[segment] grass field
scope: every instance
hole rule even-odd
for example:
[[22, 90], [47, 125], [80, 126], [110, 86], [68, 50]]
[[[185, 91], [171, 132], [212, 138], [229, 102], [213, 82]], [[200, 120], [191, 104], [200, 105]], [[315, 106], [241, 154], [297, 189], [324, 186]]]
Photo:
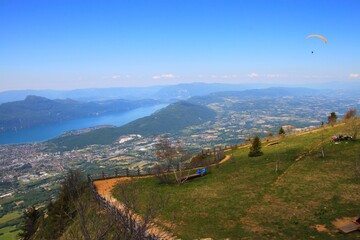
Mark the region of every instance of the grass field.
[[[17, 239], [16, 237], [19, 231], [17, 229], [16, 225], [11, 225], [13, 226], [8, 226], [1, 228], [0, 229], [0, 233], [2, 233], [2, 235], [0, 235], [0, 239], [9, 240]], [[0, 225], [4, 224], [11, 221], [14, 222], [9, 224], [14, 224], [15, 222], [13, 221], [19, 219], [22, 215], [23, 214], [19, 211], [14, 211], [12, 212], [7, 214], [0, 218]]]
[[13, 211], [15, 212], [12, 212], [8, 214], [7, 214], [0, 218], [0, 224], [16, 219], [20, 217], [21, 217], [22, 213], [18, 211]]
[[[171, 196], [171, 201], [162, 212], [159, 218], [158, 224], [175, 233], [180, 239], [190, 239], [210, 237], [214, 239], [325, 239], [355, 239], [360, 238], [360, 232], [344, 235], [337, 232], [333, 222], [344, 217], [352, 219], [360, 215], [360, 179], [355, 176], [355, 160], [359, 158], [360, 141], [352, 141], [335, 144], [329, 141], [331, 135], [344, 134], [346, 126], [340, 125], [311, 133], [298, 135], [291, 135], [279, 140], [279, 143], [266, 147], [267, 142], [263, 142], [263, 156], [254, 158], [247, 157], [249, 149], [240, 149], [235, 152], [235, 162], [226, 162], [218, 168], [213, 167], [205, 177], [199, 178], [186, 182], [183, 186], [160, 184], [157, 178], [134, 179], [136, 186], [144, 192], [148, 191]], [[275, 162], [280, 160], [280, 171], [275, 174]], [[320, 149], [321, 144], [325, 149], [325, 158], [321, 158]], [[112, 191], [114, 196], [121, 200], [116, 188]], [[141, 200], [146, 201], [146, 193]]]
[[0, 234], [0, 239], [3, 240], [16, 240], [17, 238], [17, 236], [19, 232], [16, 227], [17, 226], [7, 226], [9, 227], [2, 228], [0, 229], [0, 233], [4, 233], [1, 235]]

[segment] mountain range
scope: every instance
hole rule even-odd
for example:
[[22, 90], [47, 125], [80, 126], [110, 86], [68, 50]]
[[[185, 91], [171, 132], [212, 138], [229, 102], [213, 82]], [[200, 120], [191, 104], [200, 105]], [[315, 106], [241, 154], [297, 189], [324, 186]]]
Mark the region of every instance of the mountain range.
[[[50, 141], [62, 149], [69, 150], [95, 144], [112, 144], [122, 135], [131, 134], [139, 134], [146, 137], [161, 134], [182, 135], [192, 126], [200, 127], [201, 131], [197, 130], [191, 131], [195, 134], [202, 134], [208, 130], [215, 131], [219, 136], [226, 137], [223, 142], [253, 134], [256, 129], [262, 129], [268, 131], [275, 131], [277, 126], [292, 125], [299, 127], [305, 127], [325, 121], [328, 113], [334, 110], [340, 115], [351, 108], [358, 108], [358, 98], [353, 95], [344, 96], [337, 91], [302, 88], [269, 88], [267, 89], [256, 89], [241, 91], [229, 91], [212, 93], [204, 96], [196, 96], [189, 99], [172, 104], [147, 117], [139, 119], [117, 128], [102, 128], [83, 134], [68, 136], [62, 136]], [[199, 126], [208, 121], [213, 123], [209, 125]], [[218, 129], [233, 130], [220, 133]]]
[[29, 95], [34, 95], [43, 97], [54, 100], [55, 99], [66, 99], [68, 98], [80, 101], [98, 101], [120, 99], [134, 100], [145, 99], [154, 99], [170, 101], [184, 100], [194, 96], [201, 96], [216, 92], [227, 91], [239, 91], [253, 89], [261, 89], [273, 87], [278, 87], [293, 88], [304, 87], [316, 89], [323, 89], [340, 90], [346, 93], [347, 92], [356, 93], [356, 89], [360, 89], [360, 83], [354, 82], [343, 83], [333, 82], [334, 83], [320, 84], [309, 84], [305, 85], [287, 84], [261, 84], [257, 83], [247, 84], [196, 83], [190, 83], [161, 86], [139, 87], [106, 88], [65, 90], [13, 90], [0, 92], [0, 103], [23, 100]]

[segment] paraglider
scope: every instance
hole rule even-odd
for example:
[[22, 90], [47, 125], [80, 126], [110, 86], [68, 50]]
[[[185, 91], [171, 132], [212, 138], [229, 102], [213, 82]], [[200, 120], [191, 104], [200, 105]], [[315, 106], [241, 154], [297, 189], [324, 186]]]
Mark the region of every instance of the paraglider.
[[308, 36], [307, 35], [307, 39], [315, 37], [320, 39], [324, 41], [324, 43], [327, 43], [327, 39], [323, 36], [316, 34], [312, 34]]
[[[324, 41], [325, 45], [327, 43], [327, 39], [323, 36], [318, 34], [312, 34], [306, 37], [307, 39], [312, 38], [318, 38]], [[311, 54], [315, 53], [313, 52], [315, 51], [311, 51]]]

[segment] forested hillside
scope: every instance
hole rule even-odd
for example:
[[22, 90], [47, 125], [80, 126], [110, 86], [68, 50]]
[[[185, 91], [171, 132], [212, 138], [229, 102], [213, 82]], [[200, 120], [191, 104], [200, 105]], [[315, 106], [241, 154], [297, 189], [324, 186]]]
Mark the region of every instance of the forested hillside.
[[140, 100], [136, 101], [122, 100], [114, 100], [102, 102], [81, 102], [70, 99], [62, 100], [51, 100], [43, 97], [33, 96], [28, 96], [25, 100], [13, 102], [4, 103], [0, 105], [0, 132], [2, 131], [17, 130], [42, 125], [74, 119], [84, 117], [101, 115], [111, 113], [128, 111], [139, 107], [155, 105], [158, 102], [154, 100]]
[[48, 142], [55, 145], [58, 149], [67, 150], [75, 148], [81, 148], [88, 145], [95, 144], [110, 144], [119, 138], [119, 136], [127, 134], [140, 134], [146, 136], [148, 136], [166, 133], [173, 133], [182, 130], [187, 127], [204, 123], [205, 122], [214, 120], [216, 115], [214, 111], [206, 107], [186, 102], [179, 102], [170, 105], [163, 109], [156, 112], [150, 116], [139, 119], [117, 128], [104, 128], [95, 130], [88, 133], [77, 135], [56, 138]]

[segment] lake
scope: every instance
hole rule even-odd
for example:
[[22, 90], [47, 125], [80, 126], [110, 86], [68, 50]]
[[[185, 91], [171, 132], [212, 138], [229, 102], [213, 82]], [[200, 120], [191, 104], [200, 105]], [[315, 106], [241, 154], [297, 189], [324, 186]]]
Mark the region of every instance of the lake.
[[102, 125], [108, 125], [121, 126], [140, 118], [151, 115], [154, 112], [167, 106], [167, 104], [154, 105], [154, 106], [138, 108], [130, 111], [93, 117], [89, 117], [71, 120], [52, 124], [25, 129], [22, 129], [18, 131], [12, 131], [4, 132], [0, 133], [0, 145], [7, 144], [15, 144], [45, 141], [60, 135], [67, 131], [74, 130]]

